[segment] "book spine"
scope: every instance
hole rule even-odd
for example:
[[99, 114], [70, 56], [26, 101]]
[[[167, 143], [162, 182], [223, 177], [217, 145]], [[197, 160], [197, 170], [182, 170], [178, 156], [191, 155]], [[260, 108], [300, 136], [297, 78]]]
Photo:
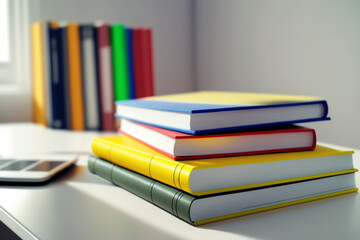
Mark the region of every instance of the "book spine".
[[57, 128], [55, 122], [59, 115], [58, 110], [58, 102], [57, 104], [58, 97], [56, 96], [56, 92], [58, 83], [58, 79], [57, 52], [57, 26], [56, 22], [49, 22], [45, 24], [47, 28], [46, 30], [48, 39], [48, 49], [45, 50], [49, 53], [49, 58], [48, 60], [50, 73], [49, 77], [50, 77], [47, 92], [48, 90], [47, 100], [48, 98], [48, 105], [52, 105], [48, 110], [48, 126], [53, 128]]
[[316, 147], [317, 141], [317, 137], [315, 129], [305, 129], [304, 131], [308, 130], [311, 131], [312, 135], [312, 139], [313, 143], [312, 144], [311, 149], [314, 149]]
[[33, 116], [33, 120], [34, 122], [42, 125], [47, 126], [47, 118], [46, 95], [46, 82], [45, 65], [44, 41], [43, 22], [38, 22], [33, 24], [31, 28], [32, 50], [32, 67], [33, 71], [32, 80], [32, 94]]
[[83, 84], [85, 123], [85, 128], [88, 130], [100, 130], [100, 114], [99, 103], [98, 88], [97, 69], [95, 52], [96, 52], [94, 37], [95, 38], [94, 26], [90, 25], [81, 25], [80, 28], [80, 32], [82, 60], [82, 66]]
[[133, 30], [129, 28], [127, 28], [126, 31], [126, 39], [127, 53], [128, 71], [129, 91], [129, 98], [131, 99], [135, 99], [136, 95], [135, 94], [135, 84], [134, 73], [133, 46]]
[[328, 106], [327, 101], [322, 101], [323, 106], [324, 108], [323, 119], [327, 119], [329, 120], [331, 119], [327, 117], [328, 113], [329, 113], [329, 109]]
[[68, 61], [67, 39], [67, 30], [66, 26], [63, 26], [59, 27], [59, 48], [58, 52], [59, 56], [59, 81], [62, 82], [63, 88], [63, 98], [59, 101], [62, 101], [64, 105], [64, 128], [67, 129], [71, 129], [71, 112], [70, 101], [69, 82]]
[[113, 72], [114, 88], [114, 100], [117, 101], [129, 99], [129, 89], [128, 74], [128, 70], [126, 42], [126, 33], [124, 25], [122, 23], [118, 23], [111, 26], [111, 39], [112, 49], [111, 47], [112, 53]]
[[141, 98], [145, 96], [145, 92], [144, 89], [145, 85], [144, 68], [143, 52], [143, 48], [142, 39], [143, 41], [142, 34], [142, 29], [138, 28], [133, 30], [133, 48], [134, 70], [135, 88], [135, 92], [136, 98]]
[[100, 86], [100, 75], [99, 64], [98, 45], [97, 30], [95, 26], [93, 25], [93, 32], [94, 50], [94, 60], [95, 66], [94, 66], [96, 74], [96, 83], [97, 89], [96, 87], [97, 102], [98, 116], [97, 116], [99, 123], [99, 130], [101, 130], [103, 125], [102, 123], [101, 112], [101, 105]]
[[51, 77], [50, 86], [51, 96], [52, 112], [51, 110], [52, 116], [51, 127], [57, 129], [65, 129], [66, 127], [65, 99], [64, 92], [64, 84], [63, 79], [60, 72], [60, 52], [61, 50], [60, 43], [61, 45], [60, 32], [57, 22], [49, 22], [49, 39], [50, 55]]
[[84, 121], [84, 109], [82, 87], [81, 59], [80, 54], [79, 29], [78, 24], [73, 23], [69, 23], [67, 27], [68, 51], [68, 59], [69, 79], [71, 111], [71, 124], [73, 130], [85, 130]]
[[51, 74], [52, 76], [51, 62], [51, 58], [50, 53], [51, 49], [50, 42], [50, 22], [44, 22], [43, 25], [43, 37], [44, 59], [45, 81], [45, 92], [46, 98], [45, 96], [46, 101], [45, 106], [46, 104], [46, 111], [47, 127], [51, 127], [53, 122], [52, 95], [51, 89], [52, 85], [52, 81]]
[[[189, 178], [193, 168], [180, 162], [164, 159], [158, 156], [153, 155], [146, 152], [142, 152], [132, 148], [127, 148], [126, 146], [114, 144], [103, 138], [94, 138], [92, 141], [92, 150], [95, 155], [117, 165], [151, 178], [171, 186], [189, 193], [194, 194], [190, 189], [189, 184]], [[203, 195], [200, 193], [196, 193], [196, 195]]]
[[104, 24], [96, 28], [97, 46], [99, 77], [100, 103], [102, 131], [110, 131], [114, 130], [114, 108], [113, 85], [113, 78], [112, 73], [110, 37], [108, 25]]
[[191, 203], [196, 199], [192, 196], [181, 191], [131, 171], [94, 156], [90, 156], [88, 162], [88, 167], [89, 171], [128, 191], [161, 208], [183, 220], [191, 224], [195, 224], [191, 220], [189, 215]]
[[152, 96], [154, 96], [154, 89], [153, 68], [153, 61], [152, 40], [152, 30], [150, 29], [145, 29], [142, 31], [142, 35], [143, 41], [142, 40], [143, 48], [144, 73], [145, 80], [144, 83], [145, 83], [144, 90], [145, 97]]

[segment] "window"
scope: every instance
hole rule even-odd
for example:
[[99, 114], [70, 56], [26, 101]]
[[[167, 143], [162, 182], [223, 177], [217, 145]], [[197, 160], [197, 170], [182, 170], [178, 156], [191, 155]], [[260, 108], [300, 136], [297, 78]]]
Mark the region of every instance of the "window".
[[25, 87], [29, 86], [31, 74], [30, 67], [30, 44], [29, 29], [30, 25], [29, 10], [30, 0], [0, 0], [0, 69], [0, 95], [4, 94], [18, 93], [24, 90]]
[[9, 62], [9, 34], [8, 7], [8, 0], [0, 0], [0, 36], [1, 34], [0, 43], [0, 63], [2, 64], [6, 63], [5, 64]]
[[30, 23], [36, 19], [38, 19], [37, 10], [39, 6], [38, 1], [22, 0], [0, 0], [0, 112], [5, 113], [0, 115], [0, 122], [22, 121], [31, 119], [31, 80], [30, 47]]
[[0, 82], [8, 82], [11, 69], [10, 58], [10, 54], [9, 37], [10, 39], [9, 30], [9, 0], [0, 0], [0, 54]]

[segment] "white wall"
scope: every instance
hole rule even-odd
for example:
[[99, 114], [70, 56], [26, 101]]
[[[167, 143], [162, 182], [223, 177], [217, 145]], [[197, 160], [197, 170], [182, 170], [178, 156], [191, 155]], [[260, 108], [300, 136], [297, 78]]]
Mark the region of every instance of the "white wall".
[[360, 1], [344, 0], [304, 0], [300, 1], [280, 0], [197, 0], [195, 6], [196, 40], [195, 44], [196, 54], [196, 68], [195, 72], [197, 89], [225, 90], [278, 93], [321, 96], [328, 100], [332, 120], [328, 122], [320, 122], [307, 125], [314, 127], [317, 131], [319, 140], [358, 148], [360, 144], [360, 41]]

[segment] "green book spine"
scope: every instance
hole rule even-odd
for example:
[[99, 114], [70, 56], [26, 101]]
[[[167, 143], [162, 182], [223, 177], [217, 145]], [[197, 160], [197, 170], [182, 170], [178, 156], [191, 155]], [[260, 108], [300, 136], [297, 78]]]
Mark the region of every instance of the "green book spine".
[[132, 193], [144, 199], [165, 210], [183, 220], [193, 225], [194, 223], [191, 221], [189, 213], [190, 207], [195, 197], [176, 189], [139, 174], [118, 166], [95, 156], [91, 155], [88, 161], [88, 168], [91, 173], [95, 174]]
[[114, 93], [114, 100], [117, 101], [129, 99], [130, 91], [129, 87], [128, 72], [127, 52], [126, 43], [126, 31], [124, 26], [122, 23], [118, 23], [111, 26], [111, 44], [113, 65]]

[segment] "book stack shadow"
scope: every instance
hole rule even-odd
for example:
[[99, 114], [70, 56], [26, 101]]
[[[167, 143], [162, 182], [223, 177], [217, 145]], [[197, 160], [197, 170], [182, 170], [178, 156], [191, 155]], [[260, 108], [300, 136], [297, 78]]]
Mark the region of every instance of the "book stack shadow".
[[214, 92], [210, 91], [168, 95], [116, 102], [116, 116], [121, 119], [120, 131], [123, 135], [94, 138], [92, 142], [93, 155], [89, 157], [88, 166], [90, 172], [97, 175], [163, 209], [184, 221], [193, 225], [198, 225], [325, 198], [357, 191], [354, 175], [357, 170], [353, 167], [352, 151], [338, 150], [316, 144], [316, 134], [314, 129], [299, 126], [294, 124], [307, 122], [329, 120], [327, 102], [321, 98], [300, 96], [231, 92]]

